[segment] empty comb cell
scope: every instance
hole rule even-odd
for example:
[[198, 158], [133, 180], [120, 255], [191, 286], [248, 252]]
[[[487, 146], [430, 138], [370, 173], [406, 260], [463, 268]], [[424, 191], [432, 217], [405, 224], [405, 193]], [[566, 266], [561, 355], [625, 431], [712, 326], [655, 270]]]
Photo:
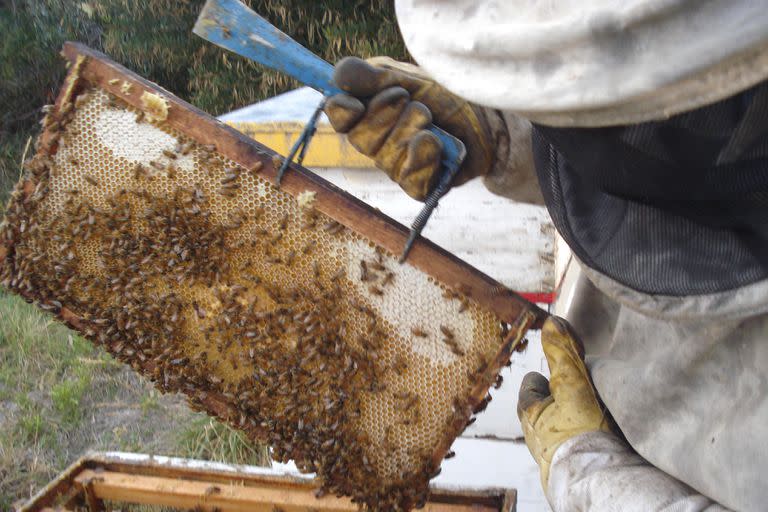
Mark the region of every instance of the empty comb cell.
[[[429, 479], [527, 329], [540, 318], [540, 311], [512, 293], [498, 294], [494, 281], [427, 242], [418, 242], [408, 263], [398, 265], [397, 256], [408, 230], [299, 167], [291, 167], [280, 189], [274, 187], [275, 154], [91, 50], [69, 43], [64, 53], [81, 64], [70, 69], [68, 84], [53, 110], [35, 156], [14, 193], [0, 232], [0, 277], [3, 286], [35, 302], [150, 379], [162, 390], [184, 393], [193, 407], [208, 412], [272, 447], [275, 460], [294, 460], [301, 471], [316, 472], [325, 491], [347, 495], [375, 509], [404, 509], [424, 503]], [[116, 78], [124, 87], [108, 86]]]

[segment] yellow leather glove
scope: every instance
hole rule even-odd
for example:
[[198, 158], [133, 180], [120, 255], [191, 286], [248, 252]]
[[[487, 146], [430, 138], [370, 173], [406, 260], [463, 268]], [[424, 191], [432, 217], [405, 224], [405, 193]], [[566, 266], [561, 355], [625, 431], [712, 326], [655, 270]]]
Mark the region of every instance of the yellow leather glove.
[[461, 140], [466, 145], [467, 155], [453, 183], [459, 185], [475, 177], [487, 174], [495, 161], [495, 140], [483, 110], [463, 100], [436, 83], [417, 67], [381, 56], [367, 61], [353, 57], [347, 57], [338, 62], [335, 68], [334, 77], [337, 86], [349, 94], [339, 94], [327, 99], [325, 112], [335, 130], [347, 134], [351, 144], [362, 153], [368, 156], [413, 198], [423, 200], [434, 186], [439, 176], [442, 145], [437, 137], [425, 129], [432, 122]]
[[611, 432], [604, 410], [598, 400], [585, 364], [583, 347], [565, 320], [551, 316], [542, 327], [542, 345], [551, 373], [550, 381], [537, 372], [528, 373], [523, 379], [519, 395], [517, 412], [520, 419], [527, 446], [540, 468], [542, 486], [546, 493], [552, 457], [559, 446], [569, 439], [583, 433], [594, 431]]

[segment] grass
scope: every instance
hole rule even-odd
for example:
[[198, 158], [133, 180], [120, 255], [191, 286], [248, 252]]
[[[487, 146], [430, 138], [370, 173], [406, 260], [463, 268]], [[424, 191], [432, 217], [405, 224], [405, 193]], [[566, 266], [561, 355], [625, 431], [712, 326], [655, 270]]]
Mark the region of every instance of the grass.
[[180, 434], [178, 438], [178, 447], [189, 457], [199, 459], [250, 465], [269, 465], [269, 455], [266, 447], [255, 446], [247, 440], [243, 433], [206, 416], [200, 416], [188, 425]]
[[240, 433], [202, 414], [191, 411], [181, 396], [159, 394], [148, 381], [33, 306], [0, 290], [0, 510], [9, 510], [15, 501], [26, 499], [84, 453], [93, 450], [119, 450], [197, 458], [242, 464], [263, 465], [269, 463], [266, 450], [251, 443]]

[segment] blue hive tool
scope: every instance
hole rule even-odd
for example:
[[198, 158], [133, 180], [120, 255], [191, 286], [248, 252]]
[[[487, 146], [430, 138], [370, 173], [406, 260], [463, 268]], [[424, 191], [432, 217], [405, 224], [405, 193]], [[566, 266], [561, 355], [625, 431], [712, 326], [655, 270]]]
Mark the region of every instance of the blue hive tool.
[[[333, 66], [296, 42], [237, 0], [207, 0], [192, 32], [217, 45], [269, 67], [278, 70], [323, 93], [326, 98], [343, 92], [333, 82]], [[425, 205], [415, 219], [399, 262], [404, 262], [413, 244], [423, 229], [440, 199], [448, 190], [466, 154], [466, 148], [460, 140], [433, 125], [429, 128], [443, 143], [442, 170], [437, 184], [425, 201]], [[324, 99], [311, 117], [305, 129], [290, 151], [278, 172], [277, 181], [278, 186], [293, 157], [299, 152], [299, 164], [303, 160], [309, 141], [315, 132], [317, 120], [324, 105]]]

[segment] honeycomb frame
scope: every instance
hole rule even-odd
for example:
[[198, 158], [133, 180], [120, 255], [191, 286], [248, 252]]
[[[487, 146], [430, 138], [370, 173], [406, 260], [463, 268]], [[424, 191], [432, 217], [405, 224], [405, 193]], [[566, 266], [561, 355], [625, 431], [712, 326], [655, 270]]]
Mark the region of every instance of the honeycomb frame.
[[[275, 447], [277, 459], [296, 458], [300, 469], [316, 471], [328, 490], [351, 495], [371, 508], [407, 508], [424, 503], [428, 480], [437, 472], [453, 440], [466, 425], [473, 412], [483, 407], [487, 391], [501, 368], [528, 329], [543, 320], [544, 312], [425, 239], [417, 241], [406, 264], [400, 267], [385, 266], [392, 263], [407, 238], [407, 229], [299, 166], [291, 166], [279, 191], [272, 186], [282, 159], [267, 149], [115, 63], [102, 54], [70, 42], [65, 45], [64, 54], [72, 62], [70, 71], [51, 115], [48, 118], [31, 171], [19, 184], [10, 204], [7, 221], [0, 232], [0, 273], [3, 277], [3, 285], [31, 300], [36, 300], [43, 309], [54, 312], [65, 322], [131, 365], [138, 371], [151, 377], [161, 389], [186, 392], [191, 404], [247, 432], [250, 436]], [[242, 210], [248, 210], [251, 218], [255, 210], [265, 210], [265, 225], [278, 228], [270, 234], [271, 244], [277, 236], [302, 240], [302, 250], [294, 242], [293, 249], [284, 248], [280, 261], [268, 262], [282, 265], [283, 277], [299, 274], [297, 288], [307, 283], [300, 280], [311, 272], [307, 262], [297, 262], [298, 269], [289, 269], [307, 244], [307, 236], [288, 224], [287, 218], [304, 218], [309, 210], [311, 222], [321, 223], [321, 247], [336, 247], [347, 256], [341, 259], [326, 251], [314, 271], [318, 289], [331, 289], [331, 295], [342, 292], [338, 281], [344, 281], [344, 293], [360, 298], [353, 303], [356, 313], [332, 308], [337, 305], [324, 294], [296, 294], [291, 301], [302, 302], [304, 310], [289, 312], [311, 327], [318, 322], [310, 319], [316, 313], [312, 306], [323, 302], [329, 309], [323, 313], [327, 324], [328, 318], [337, 315], [350, 320], [340, 328], [356, 332], [357, 340], [366, 337], [366, 329], [384, 329], [388, 346], [383, 350], [391, 374], [401, 375], [401, 371], [435, 381], [444, 379], [443, 388], [458, 393], [451, 399], [430, 397], [427, 402], [402, 387], [398, 391], [389, 391], [392, 396], [380, 401], [359, 397], [358, 409], [346, 422], [354, 425], [340, 437], [349, 441], [353, 435], [355, 452], [347, 458], [365, 461], [360, 474], [349, 475], [350, 462], [342, 470], [348, 481], [342, 481], [337, 474], [292, 444], [306, 444], [304, 440], [286, 443], [285, 438], [296, 439], [294, 417], [293, 431], [284, 428], [280, 438], [274, 438], [277, 427], [268, 420], [257, 421], [233, 405], [232, 388], [218, 388], [220, 382], [186, 382], [184, 388], [172, 381], [177, 378], [170, 367], [195, 365], [190, 359], [200, 354], [174, 352], [164, 359], [138, 359], [126, 351], [153, 354], [135, 347], [125, 349], [122, 341], [111, 341], [106, 328], [110, 321], [85, 307], [73, 308], [50, 291], [42, 295], [31, 283], [36, 277], [30, 261], [42, 258], [32, 247], [29, 261], [18, 255], [29, 249], [27, 223], [32, 224], [34, 205], [47, 200], [55, 206], [68, 203], [63, 198], [66, 193], [56, 175], [74, 176], [80, 180], [77, 186], [84, 190], [108, 187], [109, 180], [123, 178], [131, 173], [139, 180], [139, 173], [163, 174], [154, 183], [160, 183], [150, 204], [145, 204], [154, 186], [150, 183], [141, 190], [146, 196], [124, 203], [128, 217], [138, 213], [137, 205], [161, 212], [155, 215], [174, 217], [178, 208], [164, 198], [162, 184], [174, 179], [170, 173], [185, 172], [176, 152], [164, 148], [167, 160], [162, 163], [153, 160], [147, 166], [113, 167], [98, 176], [79, 172], [79, 166], [93, 168], [102, 160], [114, 159], [114, 154], [103, 152], [93, 156], [95, 145], [86, 153], [69, 154], [69, 148], [76, 146], [63, 137], [72, 137], [87, 127], [74, 125], [61, 135], [65, 119], [77, 121], [78, 115], [90, 108], [116, 110], [109, 119], [133, 115], [146, 120], [150, 136], [144, 143], [124, 144], [129, 160], [134, 161], [131, 151], [147, 152], [146, 146], [160, 136], [158, 129], [184, 146], [186, 143], [195, 160], [188, 172], [203, 176], [204, 171], [221, 185], [217, 192], [226, 198], [219, 198], [217, 205], [237, 200], [238, 190], [227, 185], [236, 180], [250, 183], [250, 195], [241, 191], [239, 197], [252, 200], [255, 194], [266, 196], [261, 207], [244, 204]], [[179, 287], [194, 288], [188, 270], [195, 270], [195, 279], [209, 281], [193, 308], [200, 319], [210, 316], [200, 311], [208, 310], [228, 319], [231, 310], [236, 318], [244, 315], [241, 303], [249, 302], [250, 308], [262, 299], [232, 292], [235, 288], [245, 290], [249, 284], [228, 280], [226, 289], [211, 292], [220, 281], [221, 268], [208, 268], [206, 273], [190, 268], [182, 272], [177, 269], [186, 269], [184, 259], [164, 274], [179, 276]], [[430, 418], [440, 412], [429, 412], [435, 401], [443, 400], [444, 409], [452, 411], [439, 418], [443, 430], [425, 429], [427, 437], [411, 442], [422, 449], [427, 448], [418, 458], [411, 453], [388, 448], [392, 422], [385, 428], [377, 424], [379, 417], [404, 413], [409, 418], [402, 421], [406, 426], [395, 434], [398, 440], [408, 439], [409, 422], [424, 423], [427, 420], [409, 417], [416, 403], [418, 414], [426, 408]], [[74, 227], [79, 233], [81, 226], [115, 224], [117, 189], [92, 194], [89, 203], [75, 214], [51, 210], [47, 223], [69, 233], [75, 220], [80, 223]], [[435, 368], [448, 367], [457, 360], [477, 356], [476, 360], [460, 363], [473, 368], [461, 370], [469, 375], [461, 377], [470, 383], [457, 391], [457, 368], [452, 373], [426, 372], [424, 365], [419, 372], [409, 372], [389, 349], [393, 339], [408, 338], [411, 331], [411, 345], [407, 345]], [[369, 354], [378, 352], [364, 343], [344, 356], [353, 370], [351, 374], [363, 373], [363, 377], [349, 377], [355, 397], [362, 395], [360, 382], [368, 382], [370, 394], [385, 393], [386, 387], [397, 383], [397, 376], [375, 389], [379, 380]], [[248, 222], [234, 218], [232, 207], [221, 213], [212, 208], [212, 223], [183, 219], [183, 228], [199, 238], [219, 233], [224, 241], [228, 233], [218, 231], [218, 225], [235, 224], [233, 230]], [[81, 273], [88, 272], [89, 279], [98, 276], [100, 271], [105, 279], [120, 273], [119, 264], [105, 269], [87, 262], [101, 261], [104, 267], [104, 246], [89, 250], [85, 241], [76, 249], [83, 261]], [[427, 320], [431, 314], [445, 318], [447, 306], [440, 301], [453, 304], [459, 329], [442, 325], [432, 327], [429, 336], [421, 336], [422, 327], [411, 322], [403, 328], [401, 318], [415, 315], [415, 320]], [[499, 339], [488, 339], [482, 349], [471, 334], [476, 331], [460, 331], [469, 315], [479, 319], [474, 324], [499, 325]], [[193, 258], [224, 262], [223, 256], [211, 253], [218, 246], [221, 253], [229, 253], [226, 265], [235, 260], [235, 252], [242, 249], [231, 242], [208, 243], [204, 253], [196, 254], [200, 245], [192, 247]], [[217, 349], [217, 367], [228, 366], [210, 378], [228, 383], [242, 377], [234, 360], [230, 365], [219, 364], [230, 348]], [[157, 295], [156, 289], [150, 291], [162, 300], [164, 311], [155, 310], [151, 314], [174, 318], [184, 315], [180, 306], [174, 311], [175, 295]], [[243, 340], [256, 330], [227, 331], [220, 338]], [[134, 221], [133, 225], [148, 221], [160, 239], [168, 227], [147, 217], [147, 221]], [[275, 304], [289, 301], [262, 283], [265, 292]], [[389, 293], [382, 290], [388, 286], [405, 287], [393, 294], [400, 298], [388, 301]], [[365, 323], [370, 311], [383, 312], [378, 323]], [[106, 126], [101, 130], [106, 136], [122, 137], [120, 130]], [[328, 259], [342, 261], [342, 270], [328, 269]], [[244, 272], [262, 262], [238, 261]], [[408, 293], [411, 282], [421, 282], [419, 294]], [[105, 201], [113, 205], [107, 220], [97, 219], [107, 209]], [[402, 400], [401, 412], [392, 412], [392, 402]], [[336, 351], [352, 347], [353, 342], [338, 343]], [[197, 345], [204, 345], [213, 330], [207, 331]], [[386, 412], [368, 404], [388, 403]], [[381, 454], [405, 454], [382, 461]], [[57, 224], [59, 217], [71, 219], [69, 225]], [[291, 201], [302, 197], [309, 209]], [[209, 185], [200, 196], [216, 194]], [[360, 271], [360, 282], [346, 277]], [[385, 446], [377, 451], [368, 448], [377, 442]], [[119, 308], [113, 310], [115, 322], [120, 323]], [[309, 380], [321, 390], [332, 387]], [[368, 285], [367, 274], [376, 275], [375, 282]], [[271, 201], [283, 217], [272, 214]], [[51, 249], [39, 249], [52, 259]], [[206, 359], [212, 353], [210, 347], [204, 347]], [[119, 290], [125, 295], [132, 281]], [[333, 439], [322, 440], [335, 449]], [[286, 316], [278, 311], [279, 321], [284, 322]], [[146, 235], [141, 243], [152, 244]], [[430, 340], [416, 345], [417, 338]], [[334, 355], [323, 354], [331, 362]], [[416, 387], [429, 388], [430, 382]], [[113, 141], [114, 148], [122, 143]], [[302, 430], [302, 418], [297, 429]]]

